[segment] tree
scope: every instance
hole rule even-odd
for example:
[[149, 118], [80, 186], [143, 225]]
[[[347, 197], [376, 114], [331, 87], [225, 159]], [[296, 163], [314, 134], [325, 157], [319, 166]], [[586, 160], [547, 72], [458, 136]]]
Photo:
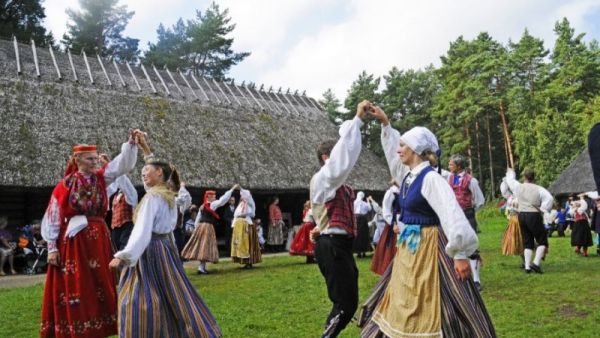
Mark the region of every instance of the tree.
[[40, 0], [0, 0], [0, 37], [10, 38], [14, 35], [18, 41], [25, 43], [29, 43], [32, 38], [38, 46], [54, 46], [54, 39], [51, 33], [47, 32], [45, 28], [42, 26], [42, 22], [46, 16]]
[[171, 29], [167, 29], [161, 24], [157, 30], [158, 40], [156, 44], [149, 44], [149, 50], [145, 55], [145, 63], [153, 63], [158, 66], [176, 67], [191, 71], [196, 75], [207, 76], [219, 80], [227, 80], [226, 75], [231, 67], [243, 61], [251, 53], [247, 52], [235, 52], [231, 49], [234, 39], [227, 37], [235, 28], [235, 24], [230, 24], [231, 20], [228, 9], [221, 11], [218, 5], [213, 2], [203, 15], [202, 11], [196, 11], [196, 18], [184, 23], [181, 18]]
[[82, 49], [89, 53], [94, 52], [102, 56], [112, 56], [119, 60], [125, 60], [136, 61], [139, 55], [139, 48], [138, 50], [139, 39], [124, 37], [122, 34], [129, 21], [135, 13], [132, 11], [127, 11], [127, 5], [117, 6], [119, 0], [78, 0], [83, 11], [79, 12], [72, 9], [67, 9], [67, 13], [72, 23], [67, 24], [68, 31], [63, 37], [62, 43], [68, 48], [78, 54]]
[[329, 87], [323, 94], [323, 99], [319, 100], [319, 104], [324, 108], [327, 114], [329, 119], [333, 122], [338, 125], [343, 123], [342, 114], [339, 110], [340, 106], [341, 106], [340, 102], [335, 95]]

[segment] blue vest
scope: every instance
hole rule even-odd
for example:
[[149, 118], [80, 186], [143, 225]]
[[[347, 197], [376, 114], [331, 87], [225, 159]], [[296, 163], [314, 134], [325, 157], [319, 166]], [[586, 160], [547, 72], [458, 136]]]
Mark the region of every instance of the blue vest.
[[400, 194], [394, 199], [394, 210], [400, 213], [400, 219], [404, 224], [427, 225], [439, 225], [440, 223], [439, 219], [434, 211], [422, 195], [421, 190], [424, 178], [426, 174], [434, 170], [430, 165], [421, 171], [406, 190], [405, 183], [408, 175], [404, 178], [400, 190]]

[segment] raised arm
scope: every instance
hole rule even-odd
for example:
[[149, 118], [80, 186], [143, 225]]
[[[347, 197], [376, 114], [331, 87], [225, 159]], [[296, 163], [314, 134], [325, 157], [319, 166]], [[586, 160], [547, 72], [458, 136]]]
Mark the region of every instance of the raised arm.
[[112, 160], [108, 164], [104, 172], [104, 176], [106, 184], [110, 184], [116, 180], [116, 178], [129, 172], [134, 169], [136, 163], [137, 157], [137, 153], [138, 149], [136, 143], [127, 142], [122, 144], [121, 149], [121, 153]]
[[508, 187], [512, 193], [513, 196], [518, 199], [519, 198], [518, 193], [518, 189], [521, 183], [516, 180], [516, 174], [514, 170], [515, 169], [509, 168], [506, 173], [505, 180]]
[[220, 198], [210, 203], [211, 210], [215, 210], [220, 207], [226, 204], [229, 200], [235, 188], [235, 186], [223, 194]]

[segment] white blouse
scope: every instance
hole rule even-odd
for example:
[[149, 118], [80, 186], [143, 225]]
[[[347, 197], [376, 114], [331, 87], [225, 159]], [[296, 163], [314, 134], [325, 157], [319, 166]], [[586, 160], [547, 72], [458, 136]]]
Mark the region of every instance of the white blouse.
[[138, 212], [137, 218], [127, 244], [124, 249], [114, 254], [114, 256], [123, 260], [130, 266], [135, 266], [135, 265], [151, 241], [152, 233], [163, 234], [168, 234], [172, 232], [176, 225], [178, 216], [176, 207], [170, 208], [167, 202], [160, 196], [156, 195], [152, 195], [143, 200]]
[[[255, 215], [255, 203], [249, 190], [241, 189], [240, 193], [241, 199], [240, 203], [239, 203], [234, 212], [234, 218], [245, 218], [248, 224], [252, 224], [253, 220], [252, 219]], [[233, 221], [232, 224], [233, 227]]]
[[[465, 259], [476, 251], [479, 245], [478, 239], [475, 232], [471, 227], [456, 199], [454, 192], [448, 183], [441, 175], [433, 170], [425, 175], [421, 189], [422, 195], [434, 211], [439, 218], [441, 227], [445, 234], [448, 240], [445, 250], [447, 254], [455, 259]], [[410, 172], [415, 177], [424, 169], [431, 164], [426, 160], [411, 170], [410, 168], [402, 163], [397, 152], [400, 140], [400, 133], [389, 125], [382, 127], [381, 137], [382, 145], [391, 174], [401, 185], [404, 178]]]
[[115, 181], [108, 186], [107, 191], [107, 197], [109, 198], [119, 190], [122, 192], [125, 197], [126, 203], [130, 205], [133, 208], [135, 208], [138, 202], [138, 195], [136, 190], [129, 178], [125, 175], [117, 177]]
[[388, 189], [384, 195], [382, 205], [382, 211], [383, 217], [387, 225], [391, 225], [393, 218], [393, 203], [395, 198], [395, 194], [399, 193], [399, 190], [397, 186], [394, 185]]

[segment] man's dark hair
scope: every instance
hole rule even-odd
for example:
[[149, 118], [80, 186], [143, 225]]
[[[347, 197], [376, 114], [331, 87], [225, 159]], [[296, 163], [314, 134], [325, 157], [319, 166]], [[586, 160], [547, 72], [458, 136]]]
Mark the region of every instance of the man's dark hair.
[[322, 158], [320, 156], [325, 155], [329, 156], [333, 148], [337, 142], [337, 140], [328, 140], [323, 142], [317, 147], [317, 155], [320, 165], [323, 166], [324, 162]]
[[525, 170], [523, 174], [523, 177], [529, 182], [535, 182], [535, 172], [531, 170]]

